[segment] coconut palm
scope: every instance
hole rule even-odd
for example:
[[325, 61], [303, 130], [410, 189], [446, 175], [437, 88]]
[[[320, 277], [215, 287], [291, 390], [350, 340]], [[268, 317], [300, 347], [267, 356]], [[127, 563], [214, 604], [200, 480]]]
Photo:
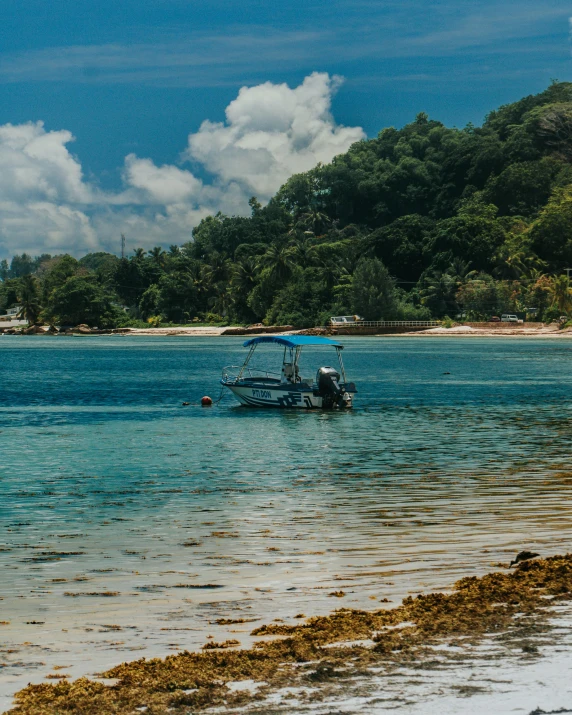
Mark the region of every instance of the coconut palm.
[[494, 258], [495, 266], [492, 273], [497, 277], [502, 278], [519, 280], [523, 278], [530, 278], [533, 271], [539, 269], [546, 268], [546, 263], [540, 259], [526, 246], [522, 246], [510, 247], [505, 244], [499, 251]]
[[217, 287], [217, 292], [212, 302], [211, 306], [213, 312], [224, 317], [226, 317], [232, 302], [232, 296], [228, 285], [219, 284]]
[[23, 318], [27, 319], [30, 325], [36, 324], [42, 308], [39, 301], [38, 292], [38, 286], [35, 277], [31, 274], [25, 276], [20, 279], [20, 287], [18, 295], [18, 299], [22, 309], [18, 312], [18, 318]]
[[456, 279], [447, 273], [442, 273], [438, 271], [433, 271], [425, 277], [424, 286], [420, 292], [421, 298], [421, 304], [429, 307], [431, 311], [439, 315], [444, 315], [448, 313], [455, 313], [459, 310], [455, 297], [458, 286]]
[[253, 257], [247, 257], [232, 265], [232, 270], [231, 285], [235, 293], [242, 295], [248, 295], [255, 285], [258, 273], [256, 262]]
[[148, 251], [148, 254], [151, 258], [154, 263], [161, 265], [163, 264], [165, 255], [165, 251], [159, 246], [157, 246]]
[[222, 282], [226, 282], [228, 279], [231, 263], [227, 257], [222, 253], [215, 251], [209, 255], [208, 262], [204, 265], [202, 273], [206, 283], [215, 286], [215, 284]]
[[572, 311], [572, 290], [568, 276], [560, 275], [562, 276], [556, 276], [552, 279], [549, 290], [553, 306], [558, 308], [562, 313], [567, 314]]
[[445, 273], [448, 275], [459, 285], [469, 278], [476, 274], [476, 271], [472, 271], [470, 268], [470, 262], [464, 261], [459, 257], [454, 257]]
[[292, 249], [287, 245], [283, 243], [273, 243], [264, 254], [261, 255], [258, 262], [258, 269], [267, 269], [272, 277], [281, 285], [290, 275], [296, 263]]
[[297, 227], [312, 231], [316, 235], [320, 235], [326, 232], [327, 228], [332, 224], [331, 220], [328, 215], [320, 211], [316, 208], [310, 208], [298, 217], [297, 223]]
[[142, 248], [135, 248], [137, 249], [133, 249], [134, 255], [134, 260], [138, 260], [139, 261], [144, 259], [145, 255], [145, 250]]
[[316, 255], [315, 264], [320, 270], [320, 274], [326, 285], [331, 290], [337, 284], [340, 278], [347, 270], [343, 262], [342, 258], [334, 254], [328, 255], [321, 253], [322, 254]]
[[290, 247], [298, 265], [304, 268], [312, 263], [315, 241], [315, 235], [310, 231], [299, 232], [295, 230], [291, 232], [292, 236], [290, 243]]

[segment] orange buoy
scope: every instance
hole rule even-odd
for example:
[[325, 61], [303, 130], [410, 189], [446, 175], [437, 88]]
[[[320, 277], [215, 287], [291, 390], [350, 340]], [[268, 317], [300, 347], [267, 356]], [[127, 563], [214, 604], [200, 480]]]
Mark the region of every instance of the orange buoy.
[[203, 396], [201, 399], [201, 404], [203, 407], [206, 406], [211, 406], [213, 403], [212, 398], [208, 396]]

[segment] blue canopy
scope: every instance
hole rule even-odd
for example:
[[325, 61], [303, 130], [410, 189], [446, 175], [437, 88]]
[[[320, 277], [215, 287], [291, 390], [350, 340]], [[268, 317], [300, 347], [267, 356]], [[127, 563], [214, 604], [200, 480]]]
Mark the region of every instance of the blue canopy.
[[319, 346], [330, 345], [341, 349], [343, 346], [339, 343], [331, 339], [317, 336], [299, 335], [285, 336], [281, 336], [265, 335], [267, 336], [256, 337], [244, 342], [244, 347], [255, 345], [262, 343], [276, 343], [291, 348], [306, 346]]

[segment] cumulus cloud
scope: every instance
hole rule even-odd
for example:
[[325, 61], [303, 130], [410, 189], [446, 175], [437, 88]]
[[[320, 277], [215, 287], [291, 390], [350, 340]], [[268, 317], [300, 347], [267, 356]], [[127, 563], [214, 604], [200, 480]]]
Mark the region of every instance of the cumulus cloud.
[[189, 136], [188, 156], [201, 163], [222, 182], [236, 181], [247, 191], [268, 199], [292, 174], [306, 171], [320, 162], [328, 162], [337, 154], [344, 152], [353, 143], [365, 137], [360, 127], [343, 127], [336, 124], [331, 114], [331, 99], [341, 80], [323, 73], [314, 73], [305, 79], [301, 85], [293, 89], [284, 84], [276, 85], [269, 82], [253, 87], [244, 87], [226, 109], [226, 123], [203, 122], [198, 132]]
[[64, 202], [84, 202], [90, 200], [90, 189], [83, 181], [81, 165], [69, 152], [66, 145], [74, 139], [68, 130], [46, 132], [42, 121], [17, 125], [7, 124], [0, 127], [0, 190], [2, 198], [25, 199], [41, 199]]
[[248, 214], [248, 197], [254, 194], [267, 201], [291, 174], [308, 170], [320, 162], [327, 162], [365, 136], [362, 128], [338, 126], [331, 113], [331, 99], [341, 80], [323, 73], [312, 73], [297, 88], [267, 82], [257, 86], [242, 88], [226, 109], [225, 123], [204, 121], [197, 132], [191, 134], [181, 160], [199, 162], [212, 177], [207, 183], [185, 168], [174, 165], [156, 165], [151, 159], [128, 155], [123, 166], [123, 190], [114, 193], [102, 191], [85, 179], [80, 162], [68, 149], [73, 137], [69, 130], [47, 131], [42, 122], [0, 126], [0, 255], [25, 251], [33, 253], [66, 251], [77, 254], [95, 250], [114, 250], [119, 233], [125, 233], [140, 246], [165, 245], [189, 240], [192, 228], [204, 217], [219, 210], [231, 214]]
[[6, 254], [20, 250], [35, 251], [57, 251], [69, 246], [72, 240], [77, 251], [91, 250], [98, 245], [98, 240], [89, 218], [78, 206], [96, 201], [96, 194], [89, 185], [84, 182], [80, 165], [65, 146], [74, 138], [68, 131], [57, 131], [47, 132], [41, 122], [18, 125], [8, 124], [0, 127], [0, 243]]
[[131, 154], [126, 157], [125, 164], [124, 178], [127, 185], [144, 191], [149, 201], [160, 204], [185, 203], [196, 199], [202, 191], [202, 182], [189, 172], [172, 165], [157, 166], [149, 159], [138, 159], [135, 154]]

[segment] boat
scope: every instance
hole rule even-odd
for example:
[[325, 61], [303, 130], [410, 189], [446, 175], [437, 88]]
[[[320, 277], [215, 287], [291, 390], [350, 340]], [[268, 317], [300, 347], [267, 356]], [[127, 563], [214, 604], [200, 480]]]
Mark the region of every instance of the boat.
[[[299, 408], [306, 409], [322, 408], [326, 409], [351, 408], [354, 395], [357, 391], [354, 382], [347, 382], [342, 356], [343, 345], [332, 339], [316, 336], [293, 335], [295, 336], [264, 336], [253, 338], [244, 342], [244, 347], [250, 348], [243, 366], [228, 366], [223, 369], [221, 383], [224, 387], [228, 388], [242, 405], [253, 407]], [[337, 354], [339, 369], [324, 365], [318, 369], [315, 378], [300, 376], [300, 359], [303, 348], [332, 346]], [[252, 359], [257, 348], [260, 344], [273, 344], [283, 347], [282, 367], [279, 373], [252, 367]]]

